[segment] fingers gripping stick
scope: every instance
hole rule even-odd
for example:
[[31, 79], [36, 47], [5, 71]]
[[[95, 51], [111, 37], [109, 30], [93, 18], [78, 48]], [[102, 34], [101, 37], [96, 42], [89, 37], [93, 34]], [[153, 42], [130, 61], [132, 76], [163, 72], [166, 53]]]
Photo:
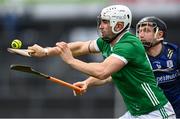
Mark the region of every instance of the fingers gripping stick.
[[43, 77], [52, 81], [58, 84], [65, 86], [74, 90], [78, 92], [81, 92], [81, 88], [80, 88], [69, 83], [62, 80], [58, 79], [54, 77], [52, 77], [37, 71], [32, 68], [28, 66], [21, 65], [15, 64], [11, 65], [10, 68], [11, 70], [15, 70], [19, 71], [33, 74]]
[[28, 57], [31, 57], [31, 53], [35, 53], [34, 52], [33, 50], [23, 49], [17, 49], [11, 48], [7, 48], [7, 50], [8, 52], [20, 55]]

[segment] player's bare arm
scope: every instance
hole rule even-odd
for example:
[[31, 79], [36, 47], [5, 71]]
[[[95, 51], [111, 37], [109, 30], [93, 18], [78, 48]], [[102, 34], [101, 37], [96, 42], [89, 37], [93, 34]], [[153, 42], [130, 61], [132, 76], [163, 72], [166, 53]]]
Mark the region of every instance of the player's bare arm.
[[101, 80], [99, 79], [94, 77], [90, 77], [87, 79], [85, 81], [87, 85], [87, 87], [98, 86], [100, 86], [111, 82], [112, 81], [112, 77], [111, 76], [103, 80]]
[[[68, 43], [68, 47], [71, 49], [73, 56], [77, 56], [93, 53], [97, 53], [93, 45], [94, 42], [92, 41], [88, 41], [84, 42], [76, 42]], [[34, 51], [35, 52], [31, 54], [32, 56], [37, 57], [53, 56], [57, 56], [59, 52], [58, 53], [57, 47], [48, 47], [44, 48], [41, 46], [36, 44], [27, 48]], [[56, 45], [57, 45], [61, 42], [57, 42]]]
[[[82, 42], [83, 41], [76, 42], [72, 42], [67, 44], [71, 51], [74, 57], [75, 56], [79, 56], [88, 54], [93, 53], [97, 53], [96, 49], [94, 47], [94, 43], [93, 45], [94, 41], [93, 40], [92, 41], [88, 41]], [[59, 42], [55, 44], [58, 46], [61, 42]]]
[[[89, 87], [96, 86], [98, 86], [106, 84], [111, 82], [112, 81], [112, 77], [109, 77], [103, 80], [98, 79], [94, 77], [89, 77], [89, 78], [83, 81], [74, 83], [73, 85], [81, 88], [81, 90], [80, 95], [81, 95], [87, 91]], [[77, 95], [79, 95], [79, 92], [75, 92], [74, 90], [74, 94]]]
[[47, 50], [51, 48], [46, 48], [46, 49], [41, 46], [37, 44], [32, 45], [34, 46], [30, 46], [29, 45], [28, 50], [31, 50], [35, 52], [31, 53], [31, 56], [38, 57], [44, 57], [48, 55], [47, 53], [49, 52]]
[[101, 80], [108, 78], [113, 73], [118, 71], [123, 67], [125, 66], [125, 63], [119, 59], [113, 56], [111, 56], [105, 59], [103, 62], [99, 63], [86, 63], [77, 59], [74, 58], [71, 51], [68, 47], [67, 43], [63, 42], [61, 42], [58, 46], [61, 58], [68, 64], [72, 66], [74, 68], [84, 73], [99, 79], [103, 79]]

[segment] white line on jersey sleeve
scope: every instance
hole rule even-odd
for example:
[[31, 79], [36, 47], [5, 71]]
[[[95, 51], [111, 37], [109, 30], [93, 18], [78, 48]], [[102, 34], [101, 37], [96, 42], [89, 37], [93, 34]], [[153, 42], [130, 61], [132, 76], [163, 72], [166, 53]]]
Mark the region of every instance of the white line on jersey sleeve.
[[129, 62], [122, 56], [119, 56], [119, 55], [112, 53], [114, 54], [112, 54], [109, 56], [113, 56], [121, 60], [126, 64]]

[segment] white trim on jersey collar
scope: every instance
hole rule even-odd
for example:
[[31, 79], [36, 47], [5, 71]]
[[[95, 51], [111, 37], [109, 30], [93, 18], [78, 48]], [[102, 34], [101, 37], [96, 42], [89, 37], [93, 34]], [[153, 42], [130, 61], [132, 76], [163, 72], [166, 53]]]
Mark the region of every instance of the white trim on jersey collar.
[[113, 54], [109, 55], [117, 58], [124, 62], [126, 65], [128, 63], [127, 59], [122, 56], [120, 56], [116, 54], [112, 53]]

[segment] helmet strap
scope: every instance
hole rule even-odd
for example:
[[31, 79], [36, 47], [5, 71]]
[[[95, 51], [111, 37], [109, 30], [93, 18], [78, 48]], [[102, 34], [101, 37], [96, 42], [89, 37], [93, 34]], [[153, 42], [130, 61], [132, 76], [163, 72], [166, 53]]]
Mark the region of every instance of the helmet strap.
[[114, 40], [121, 34], [126, 31], [127, 31], [128, 26], [129, 28], [129, 23], [128, 23], [125, 28], [118, 33], [116, 34], [111, 38], [104, 38], [102, 39], [108, 43], [110, 43]]

